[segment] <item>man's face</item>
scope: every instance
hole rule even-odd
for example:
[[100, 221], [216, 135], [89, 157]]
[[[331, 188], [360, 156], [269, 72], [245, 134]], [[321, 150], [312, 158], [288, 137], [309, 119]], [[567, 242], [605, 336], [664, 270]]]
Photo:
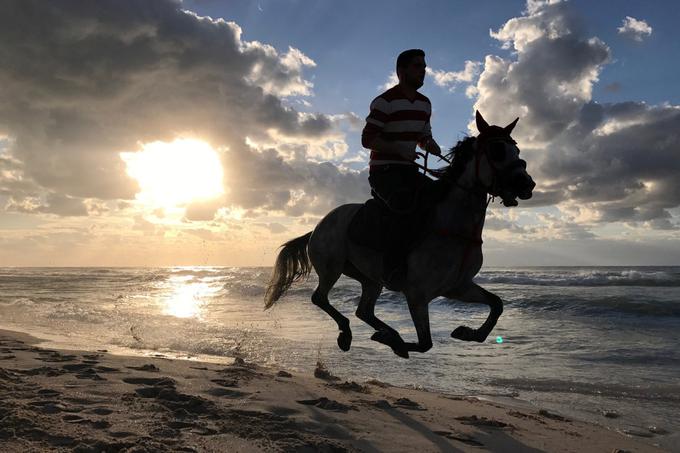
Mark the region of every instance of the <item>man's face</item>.
[[400, 81], [413, 88], [417, 89], [423, 86], [426, 72], [426, 65], [424, 57], [420, 56], [413, 57], [409, 64], [400, 70]]

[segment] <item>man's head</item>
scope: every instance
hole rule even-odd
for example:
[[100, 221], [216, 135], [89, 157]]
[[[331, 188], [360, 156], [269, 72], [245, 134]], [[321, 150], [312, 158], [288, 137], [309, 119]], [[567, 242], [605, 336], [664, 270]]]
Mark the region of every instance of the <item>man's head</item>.
[[415, 89], [420, 88], [423, 84], [426, 71], [425, 54], [423, 50], [419, 49], [410, 49], [403, 52], [398, 56], [396, 64], [396, 70], [400, 83], [405, 84]]

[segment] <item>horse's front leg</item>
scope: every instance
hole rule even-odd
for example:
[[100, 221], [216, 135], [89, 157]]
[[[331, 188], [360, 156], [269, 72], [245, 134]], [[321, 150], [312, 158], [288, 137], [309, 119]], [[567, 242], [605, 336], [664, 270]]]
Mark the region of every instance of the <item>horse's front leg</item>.
[[362, 286], [362, 293], [358, 307], [355, 313], [357, 317], [373, 327], [376, 331], [371, 337], [371, 339], [391, 347], [396, 354], [404, 358], [408, 358], [408, 352], [404, 346], [404, 342], [398, 332], [375, 316], [375, 304], [382, 290], [382, 285], [364, 277], [359, 280]]
[[465, 302], [486, 304], [490, 306], [490, 313], [487, 319], [479, 329], [475, 329], [465, 326], [460, 326], [451, 333], [451, 337], [465, 341], [469, 341], [484, 342], [494, 327], [503, 311], [503, 304], [501, 299], [496, 295], [473, 283], [464, 289], [466, 290], [445, 296]]

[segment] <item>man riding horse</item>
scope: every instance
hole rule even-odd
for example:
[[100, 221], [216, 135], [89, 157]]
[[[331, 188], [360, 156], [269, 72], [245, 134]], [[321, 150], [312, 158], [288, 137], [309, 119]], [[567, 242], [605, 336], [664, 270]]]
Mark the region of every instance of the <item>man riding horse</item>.
[[404, 278], [406, 253], [412, 239], [418, 234], [417, 209], [419, 193], [433, 181], [420, 172], [415, 164], [417, 158], [416, 145], [434, 155], [441, 155], [441, 149], [432, 137], [430, 124], [431, 104], [429, 98], [416, 91], [423, 85], [426, 72], [425, 53], [419, 49], [411, 49], [403, 52], [397, 57], [396, 68], [399, 83], [371, 101], [370, 110], [362, 135], [362, 146], [371, 150], [369, 166], [369, 182], [374, 197], [379, 203], [384, 214], [382, 244], [374, 244], [374, 248], [384, 251], [383, 263], [387, 280], [400, 280]]
[[[485, 342], [503, 311], [503, 300], [472, 281], [483, 265], [482, 232], [489, 202], [498, 196], [506, 207], [517, 206], [517, 200], [531, 199], [535, 183], [526, 170], [526, 162], [519, 157], [520, 151], [511, 134], [519, 119], [505, 126], [489, 125], [478, 111], [475, 116], [478, 135], [464, 138], [451, 149], [447, 166], [434, 172], [437, 183], [418, 173], [413, 151], [417, 142], [434, 154], [439, 154], [439, 148], [429, 134], [429, 102], [415, 90], [422, 85], [425, 69], [424, 56], [416, 55], [398, 63], [400, 84], [377, 98], [367, 122], [377, 127], [370, 141], [371, 125], [365, 143], [372, 148], [370, 182], [376, 197], [390, 209], [408, 213], [413, 202], [425, 220], [418, 238], [408, 249], [405, 276], [396, 287], [384, 279], [384, 254], [356, 241], [352, 231], [354, 220], [364, 209], [365, 205], [356, 203], [339, 206], [324, 217], [312, 231], [285, 243], [278, 254], [270, 282], [265, 291], [265, 309], [272, 307], [294, 283], [314, 270], [318, 276], [318, 284], [311, 298], [312, 302], [334, 319], [339, 329], [337, 344], [342, 351], [350, 350], [353, 334], [349, 319], [330, 303], [328, 294], [342, 274], [359, 282], [362, 290], [355, 315], [376, 330], [371, 339], [390, 347], [395, 354], [407, 358], [410, 352], [427, 352], [432, 346], [428, 306], [431, 301], [441, 296], [464, 303], [486, 304], [490, 309], [487, 319], [477, 329], [462, 324], [451, 332], [451, 337], [462, 341]], [[398, 332], [375, 315], [375, 304], [385, 286], [403, 293], [416, 330], [417, 342], [405, 341]], [[435, 185], [437, 197], [422, 196], [422, 185]], [[418, 119], [406, 119], [401, 126], [400, 119], [420, 109]], [[406, 125], [423, 126], [403, 131], [398, 128]]]

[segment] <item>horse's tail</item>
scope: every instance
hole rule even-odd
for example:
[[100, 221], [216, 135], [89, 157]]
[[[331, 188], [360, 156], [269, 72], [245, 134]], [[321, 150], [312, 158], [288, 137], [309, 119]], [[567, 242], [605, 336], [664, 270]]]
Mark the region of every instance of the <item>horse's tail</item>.
[[307, 246], [309, 242], [312, 232], [310, 232], [302, 236], [291, 240], [282, 245], [282, 248], [277, 257], [272, 276], [265, 292], [265, 310], [271, 307], [279, 298], [283, 296], [293, 283], [305, 277], [310, 273], [312, 268], [307, 251]]

